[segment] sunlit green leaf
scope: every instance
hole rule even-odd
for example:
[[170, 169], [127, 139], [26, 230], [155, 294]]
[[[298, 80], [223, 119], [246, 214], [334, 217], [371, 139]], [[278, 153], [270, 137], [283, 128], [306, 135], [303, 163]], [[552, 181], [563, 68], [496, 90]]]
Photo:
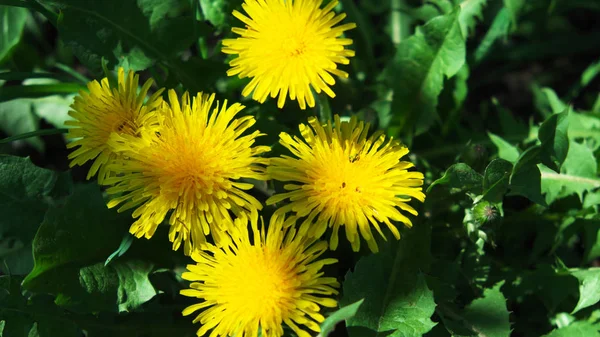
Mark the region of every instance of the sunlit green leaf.
[[541, 147], [537, 145], [528, 149], [520, 155], [515, 164], [509, 180], [510, 188], [510, 194], [515, 195], [521, 195], [528, 198], [532, 201], [544, 206], [546, 203], [542, 195], [541, 178], [540, 170], [537, 165], [541, 162], [540, 157]]
[[26, 21], [29, 16], [29, 11], [24, 8], [0, 5], [0, 21], [2, 24], [2, 28], [0, 31], [0, 63], [7, 57], [14, 46], [19, 43]]
[[567, 135], [569, 124], [569, 119], [570, 109], [568, 108], [560, 113], [554, 114], [541, 124], [538, 135], [541, 145], [542, 150], [541, 155], [541, 159], [543, 164], [557, 171], [559, 170], [566, 158], [569, 147], [569, 139]]
[[483, 180], [482, 176], [467, 165], [463, 163], [459, 163], [451, 166], [442, 177], [434, 181], [428, 188], [427, 193], [436, 185], [440, 184], [447, 185], [452, 188], [458, 188], [468, 190], [472, 190], [479, 194], [481, 191], [481, 185]]
[[103, 261], [118, 247], [124, 233], [127, 232], [131, 220], [128, 214], [119, 214], [107, 208], [98, 187], [93, 184], [77, 186], [73, 195], [68, 198], [65, 205], [50, 208], [33, 242], [34, 262], [34, 269], [24, 280], [24, 287], [32, 291], [40, 291], [52, 293], [60, 292], [63, 282], [68, 274], [79, 273], [78, 269], [92, 263]]
[[433, 18], [422, 27], [418, 27], [416, 33], [408, 39], [401, 42], [391, 63], [389, 73], [394, 93], [391, 107], [393, 111], [399, 111], [403, 113], [395, 115], [395, 120], [397, 131], [412, 130], [419, 134], [427, 130], [438, 117], [436, 109], [439, 95], [442, 90], [444, 77], [451, 77], [455, 75], [465, 62], [465, 42], [458, 19], [460, 13], [454, 12], [449, 14]]
[[492, 202], [498, 202], [502, 201], [502, 198], [508, 189], [510, 176], [512, 171], [513, 164], [503, 159], [495, 159], [489, 163], [485, 170], [483, 181], [483, 191], [485, 199]]
[[5, 323], [0, 325], [0, 337], [28, 337], [32, 336], [47, 337], [61, 336], [68, 337], [76, 337], [82, 334], [72, 321], [61, 317], [62, 313], [53, 303], [43, 302], [36, 300], [30, 300], [22, 295], [20, 286], [22, 278], [12, 276], [0, 276], [0, 320]]
[[0, 237], [14, 237], [27, 245], [33, 238], [42, 221], [55, 193], [56, 189], [68, 188], [69, 181], [60, 179], [60, 173], [35, 166], [28, 158], [24, 158], [1, 155], [0, 160], [0, 205]]
[[[126, 61], [129, 68], [133, 70], [141, 70], [146, 68], [156, 60], [167, 61], [172, 59], [180, 52], [195, 42], [197, 37], [191, 28], [195, 18], [191, 14], [189, 8], [182, 2], [176, 0], [160, 1], [151, 0], [129, 1], [111, 0], [99, 2], [94, 0], [62, 0], [54, 2], [60, 7], [61, 14], [57, 24], [60, 36], [73, 51], [78, 58], [92, 69], [99, 73], [101, 57], [110, 61], [112, 65], [122, 64]], [[177, 66], [173, 64], [173, 69], [178, 70]]]
[[62, 281], [64, 285], [55, 301], [59, 306], [75, 308], [79, 310], [95, 312], [101, 310], [121, 312], [126, 312], [134, 310], [148, 301], [157, 294], [148, 277], [153, 268], [152, 264], [137, 260], [119, 260], [107, 266], [102, 262], [80, 268], [77, 273], [70, 277], [71, 271], [63, 268], [64, 272]]
[[323, 323], [321, 323], [321, 328], [320, 337], [327, 337], [334, 329], [337, 324], [341, 322], [352, 318], [356, 313], [362, 304], [364, 300], [364, 298], [356, 302], [345, 306], [339, 309], [327, 317]]
[[233, 0], [229, 1], [219, 0], [193, 0], [195, 1], [199, 1], [203, 16], [207, 20], [212, 24], [220, 29], [225, 29], [231, 26], [238, 26], [243, 23], [231, 14], [234, 9], [238, 9], [243, 0]]
[[500, 289], [502, 284], [498, 284], [493, 288], [485, 290], [482, 298], [475, 300], [466, 307], [462, 311], [458, 312], [445, 308], [439, 311], [443, 314], [446, 328], [451, 332], [452, 336], [461, 337], [508, 337], [511, 333], [511, 329], [509, 319], [509, 314], [506, 304], [506, 300]]
[[494, 44], [499, 40], [507, 37], [511, 23], [510, 12], [507, 8], [502, 8], [496, 15], [491, 25], [475, 51], [474, 50], [473, 56], [475, 64], [477, 64], [481, 62], [493, 48]]
[[482, 19], [482, 10], [485, 6], [488, 0], [467, 0], [461, 2], [459, 6], [460, 6], [459, 22], [461, 27], [461, 31], [465, 39], [470, 33], [474, 31], [477, 21]]
[[597, 290], [600, 289], [600, 268], [591, 268], [587, 269], [576, 269], [570, 270], [570, 274], [579, 280], [579, 299], [572, 313], [575, 313], [583, 309], [593, 305], [600, 301], [600, 292]]
[[552, 170], [541, 164], [538, 166], [541, 172], [542, 191], [546, 194], [546, 201], [550, 203], [556, 200], [576, 193], [583, 202], [583, 193], [594, 189], [600, 187], [600, 179], [597, 175], [597, 163], [592, 151], [585, 145], [572, 141], [569, 148], [566, 158], [559, 173]]
[[514, 25], [516, 25], [522, 9], [524, 6], [526, 2], [525, 0], [504, 0], [504, 4], [505, 8], [507, 8], [511, 16]]
[[435, 324], [430, 318], [436, 309], [432, 291], [428, 288], [423, 275], [419, 270], [427, 267], [429, 250], [428, 248], [429, 232], [425, 224], [420, 224], [422, 228], [414, 228], [415, 232], [409, 232], [396, 245], [392, 245], [380, 253], [362, 258], [356, 266], [353, 272], [348, 273], [343, 285], [343, 296], [339, 305], [347, 305], [363, 298], [364, 302], [353, 317], [346, 321], [350, 337], [375, 336], [381, 333], [392, 331], [395, 336], [410, 336], [421, 335], [432, 329]]
[[512, 163], [515, 163], [519, 157], [519, 152], [517, 148], [506, 141], [500, 137], [488, 131], [488, 135], [490, 139], [498, 149], [498, 154], [499, 158], [506, 160]]

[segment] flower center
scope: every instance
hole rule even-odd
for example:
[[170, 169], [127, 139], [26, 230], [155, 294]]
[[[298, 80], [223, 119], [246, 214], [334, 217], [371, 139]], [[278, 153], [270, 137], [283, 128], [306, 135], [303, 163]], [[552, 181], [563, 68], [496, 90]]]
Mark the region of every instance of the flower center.
[[263, 48], [271, 49], [269, 53], [291, 58], [297, 58], [311, 53], [311, 46], [319, 45], [321, 37], [317, 33], [315, 24], [305, 17], [294, 15], [278, 15], [270, 19], [269, 24], [265, 26], [261, 36], [264, 40]]
[[[151, 149], [157, 170], [161, 171], [161, 185], [164, 191], [170, 190], [177, 193], [181, 196], [185, 194], [194, 199], [200, 195], [217, 193], [223, 189], [223, 184], [229, 183], [226, 177], [228, 157], [223, 154], [224, 150], [214, 138], [195, 135], [186, 135], [186, 130], [168, 130], [161, 133], [158, 144]], [[217, 198], [224, 197], [217, 194]]]
[[266, 319], [276, 317], [281, 317], [283, 311], [291, 306], [296, 275], [293, 270], [293, 264], [281, 254], [280, 250], [272, 251], [265, 247], [253, 246], [238, 256], [229, 267], [229, 273], [226, 283], [221, 285], [223, 293], [228, 295], [223, 299], [233, 307], [244, 310], [258, 318]]
[[107, 133], [107, 139], [111, 132], [113, 132], [134, 136], [138, 133], [139, 129], [133, 118], [134, 113], [130, 110], [122, 111], [118, 113], [113, 113], [106, 116], [107, 122], [106, 122], [109, 129]]
[[293, 57], [301, 56], [306, 52], [307, 46], [306, 42], [300, 37], [295, 36], [291, 38], [284, 40], [282, 48], [284, 50], [284, 54]]
[[361, 203], [368, 198], [369, 187], [374, 178], [376, 179], [379, 173], [374, 170], [368, 159], [360, 158], [360, 155], [352, 155], [339, 151], [341, 153], [331, 153], [331, 161], [324, 162], [320, 165], [316, 165], [311, 175], [313, 176], [313, 193], [317, 194], [320, 199], [325, 201], [328, 208], [343, 211], [348, 210], [358, 203]]

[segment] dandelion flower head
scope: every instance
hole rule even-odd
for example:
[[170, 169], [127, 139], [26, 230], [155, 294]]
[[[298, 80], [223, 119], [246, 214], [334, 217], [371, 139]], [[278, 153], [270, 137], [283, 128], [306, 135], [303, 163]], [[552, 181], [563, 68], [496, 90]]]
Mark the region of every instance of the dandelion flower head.
[[73, 119], [65, 122], [69, 129], [67, 138], [74, 141], [67, 144], [68, 148], [79, 147], [69, 155], [70, 166], [82, 165], [89, 161], [94, 160], [87, 176], [88, 180], [98, 172], [98, 180], [101, 184], [110, 173], [107, 169], [107, 163], [117, 157], [108, 145], [108, 139], [112, 133], [124, 134], [134, 136], [140, 133], [144, 129], [151, 129], [156, 127], [156, 121], [152, 113], [162, 102], [161, 94], [163, 89], [158, 90], [144, 103], [147, 94], [154, 80], [147, 80], [138, 93], [139, 76], [130, 70], [126, 76], [123, 68], [118, 69], [118, 88], [111, 88], [108, 78], [102, 79], [100, 83], [95, 80], [87, 84], [89, 92], [81, 91], [72, 104], [69, 114]]
[[309, 119], [309, 126], [301, 123], [300, 131], [304, 140], [286, 133], [280, 133], [280, 143], [288, 149], [294, 156], [282, 156], [278, 158], [272, 158], [267, 172], [273, 179], [290, 183], [283, 186], [286, 192], [274, 195], [266, 201], [269, 205], [288, 200], [289, 203], [279, 208], [274, 216], [292, 211], [296, 216], [305, 218], [300, 227], [299, 231], [313, 237], [321, 237], [329, 226], [333, 228], [329, 247], [334, 250], [338, 245], [338, 230], [344, 225], [346, 236], [354, 251], [360, 250], [360, 235], [364, 238], [372, 251], [377, 253], [378, 247], [370, 227], [374, 227], [385, 240], [385, 236], [380, 227], [381, 222], [387, 226], [397, 240], [401, 236], [393, 221], [397, 221], [412, 226], [411, 220], [401, 211], [417, 215], [417, 211], [407, 203], [413, 198], [424, 202], [425, 195], [422, 191], [423, 173], [408, 170], [415, 165], [400, 159], [409, 152], [407, 148], [393, 139], [386, 140], [385, 135], [380, 131], [368, 136], [369, 125], [359, 121], [354, 117], [343, 123], [336, 114], [334, 127], [330, 121], [323, 126], [315, 117]]
[[155, 131], [142, 133], [139, 137], [128, 135], [115, 135], [108, 141], [116, 152], [127, 156], [130, 160], [114, 163], [114, 170], [124, 173], [111, 179], [106, 183], [114, 185], [106, 191], [114, 196], [107, 206], [112, 207], [124, 202], [119, 211], [137, 207], [133, 214], [136, 219], [129, 231], [136, 236], [150, 238], [170, 211], [169, 222], [170, 226], [169, 237], [175, 251], [184, 243], [184, 253], [188, 255], [197, 247], [206, 241], [206, 236], [212, 234], [213, 239], [218, 242], [220, 235], [237, 222], [243, 224], [250, 220], [258, 220], [258, 210], [262, 208], [261, 203], [247, 192], [253, 185], [240, 179], [266, 179], [264, 167], [268, 160], [258, 156], [271, 149], [267, 146], [253, 146], [256, 138], [262, 134], [258, 131], [247, 132], [256, 122], [253, 116], [234, 117], [245, 107], [237, 103], [227, 106], [227, 101], [211, 110], [216, 96], [200, 93], [191, 100], [187, 91], [182, 97], [180, 102], [175, 91], [169, 90], [169, 104], [164, 102], [158, 112], [159, 126]]
[[233, 28], [232, 32], [241, 36], [235, 39], [224, 39], [222, 52], [238, 56], [230, 62], [231, 69], [226, 73], [230, 76], [237, 75], [241, 78], [252, 78], [241, 93], [246, 97], [252, 93], [252, 98], [263, 103], [269, 95], [273, 98], [278, 97], [277, 107], [282, 108], [288, 95], [291, 100], [297, 100], [301, 109], [315, 106], [315, 100], [310, 88], [319, 93], [323, 91], [331, 97], [336, 97], [330, 86], [335, 85], [335, 80], [331, 75], [347, 78], [348, 74], [338, 68], [338, 64], [349, 64], [349, 58], [355, 55], [354, 51], [345, 49], [353, 40], [340, 37], [346, 31], [356, 27], [355, 23], [348, 23], [333, 27], [345, 19], [345, 14], [335, 14], [332, 10], [338, 4], [337, 0], [330, 1], [324, 8], [320, 8], [324, 0], [245, 0], [242, 6], [247, 15], [234, 10], [233, 15], [245, 24], [247, 28]]
[[196, 251], [192, 256], [196, 264], [186, 266], [189, 271], [182, 274], [183, 279], [191, 281], [191, 289], [181, 290], [182, 295], [198, 298], [203, 301], [185, 308], [183, 312], [186, 316], [203, 309], [193, 321], [202, 324], [197, 335], [202, 336], [212, 329], [210, 336], [217, 337], [224, 336], [257, 337], [260, 329], [263, 337], [278, 337], [283, 335], [283, 323], [288, 326], [300, 337], [311, 337], [304, 327], [316, 332], [320, 331], [319, 323], [325, 319], [319, 312], [321, 307], [335, 307], [338, 303], [329, 296], [337, 294], [338, 283], [335, 278], [323, 277], [322, 267], [337, 262], [330, 258], [318, 259], [327, 249], [327, 243], [303, 236], [299, 236], [293, 225], [295, 218], [291, 217], [284, 221], [280, 216], [276, 221], [271, 221], [267, 231], [263, 225], [260, 229], [254, 224], [250, 233], [246, 228], [239, 228], [229, 233], [226, 246], [219, 248], [211, 245], [204, 251]]

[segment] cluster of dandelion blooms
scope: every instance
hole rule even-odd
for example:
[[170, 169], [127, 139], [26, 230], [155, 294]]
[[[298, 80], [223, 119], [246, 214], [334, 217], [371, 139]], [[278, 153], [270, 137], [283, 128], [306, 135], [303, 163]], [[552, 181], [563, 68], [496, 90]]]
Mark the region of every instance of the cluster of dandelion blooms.
[[338, 230], [344, 225], [347, 238], [355, 252], [360, 249], [360, 235], [364, 238], [372, 251], [377, 253], [378, 249], [371, 226], [385, 238], [379, 223], [385, 224], [397, 240], [400, 235], [398, 230], [392, 221], [399, 221], [411, 227], [411, 221], [401, 210], [417, 216], [416, 210], [406, 203], [413, 198], [424, 202], [425, 195], [422, 191], [423, 173], [408, 170], [415, 165], [400, 159], [408, 153], [408, 149], [393, 139], [387, 139], [381, 130], [368, 137], [369, 124], [364, 124], [353, 117], [348, 121], [343, 123], [336, 114], [334, 126], [330, 121], [323, 126], [315, 117], [309, 118], [309, 126], [301, 123], [300, 130], [303, 140], [285, 133], [280, 133], [280, 143], [288, 149], [295, 157], [285, 156], [271, 159], [271, 163], [267, 170], [271, 178], [289, 183], [283, 186], [288, 192], [275, 195], [267, 199], [267, 204], [274, 204], [287, 199], [291, 202], [275, 211], [274, 217], [292, 211], [299, 217], [306, 217], [299, 229], [301, 233], [308, 232], [309, 236], [321, 237], [329, 226], [333, 228], [329, 246], [334, 251], [338, 245]]
[[222, 233], [235, 226], [235, 221], [245, 224], [250, 220], [256, 223], [262, 204], [245, 191], [253, 188], [252, 184], [241, 182], [240, 178], [265, 180], [264, 167], [268, 160], [258, 156], [271, 149], [267, 146], [253, 146], [256, 138], [262, 134], [258, 130], [245, 134], [256, 122], [253, 116], [234, 117], [245, 107], [237, 103], [227, 106], [227, 101], [213, 108], [215, 95], [199, 94], [191, 100], [188, 92], [183, 95], [180, 102], [175, 91], [169, 90], [169, 104], [164, 102], [156, 113], [160, 115], [158, 128], [135, 136], [124, 134], [113, 134], [108, 143], [114, 151], [130, 159], [125, 161], [116, 161], [109, 167], [124, 174], [107, 179], [106, 183], [114, 185], [107, 190], [109, 194], [120, 194], [110, 201], [108, 206], [113, 207], [123, 203], [119, 211], [137, 207], [133, 214], [136, 219], [129, 231], [137, 237], [151, 237], [170, 211], [169, 223], [170, 227], [169, 238], [173, 243], [173, 249], [177, 250], [183, 241], [185, 254], [190, 254], [206, 241], [206, 235], [212, 234], [214, 240], [218, 243]]
[[332, 1], [322, 8], [323, 0], [245, 0], [242, 6], [247, 16], [235, 10], [232, 14], [245, 24], [246, 28], [233, 28], [232, 31], [241, 36], [235, 39], [223, 39], [223, 53], [237, 55], [230, 63], [232, 68], [226, 73], [230, 76], [238, 75], [241, 79], [247, 77], [252, 78], [241, 94], [247, 96], [252, 94], [253, 99], [263, 103], [269, 95], [273, 98], [278, 97], [277, 107], [282, 108], [288, 95], [291, 100], [297, 100], [301, 109], [315, 106], [315, 100], [311, 92], [311, 88], [318, 93], [324, 92], [331, 97], [336, 97], [330, 86], [336, 84], [332, 74], [346, 79], [349, 75], [338, 68], [338, 64], [349, 64], [349, 58], [355, 55], [354, 51], [345, 49], [353, 40], [340, 37], [346, 31], [356, 27], [354, 22], [335, 26], [345, 18], [345, 14], [335, 14], [332, 10], [338, 4], [337, 0]]
[[221, 336], [258, 337], [259, 327], [264, 337], [278, 337], [283, 335], [283, 322], [301, 337], [309, 337], [310, 334], [297, 325], [303, 325], [316, 332], [320, 331], [319, 324], [325, 319], [319, 312], [319, 306], [336, 307], [336, 300], [327, 297], [337, 294], [338, 283], [335, 278], [322, 276], [321, 267], [337, 262], [332, 258], [318, 259], [327, 249], [327, 243], [298, 234], [293, 226], [294, 218], [284, 219], [280, 217], [271, 219], [267, 230], [253, 225], [251, 234], [245, 229], [229, 232], [226, 244], [221, 248], [209, 245], [206, 250], [196, 252], [191, 256], [197, 264], [187, 265], [188, 272], [183, 273], [182, 277], [192, 282], [189, 289], [181, 290], [182, 295], [198, 298], [202, 301], [183, 310], [183, 315], [189, 315], [199, 310], [204, 309], [193, 321], [203, 324], [198, 332], [199, 337], [211, 329], [215, 330], [209, 335], [217, 337]]
[[101, 79], [101, 84], [94, 80], [87, 85], [89, 92], [82, 91], [76, 97], [69, 113], [73, 120], [66, 121], [65, 125], [70, 127], [66, 138], [74, 141], [67, 144], [68, 148], [78, 147], [75, 151], [71, 152], [68, 157], [71, 161], [69, 166], [82, 165], [89, 161], [94, 160], [88, 173], [87, 180], [98, 173], [98, 180], [101, 184], [111, 173], [107, 168], [107, 164], [117, 158], [116, 154], [108, 145], [108, 139], [112, 133], [135, 136], [144, 130], [152, 130], [158, 125], [153, 112], [162, 102], [162, 89], [155, 92], [144, 104], [148, 91], [153, 83], [151, 79], [145, 82], [138, 94], [139, 76], [130, 71], [126, 77], [123, 67], [118, 69], [118, 88], [111, 88], [108, 78]]
[[[201, 324], [198, 335], [243, 337], [281, 337], [285, 324], [300, 337], [310, 337], [308, 330], [319, 332], [323, 317], [320, 307], [335, 307], [338, 283], [335, 278], [324, 276], [323, 267], [335, 263], [335, 259], [322, 257], [328, 248], [336, 250], [340, 228], [344, 227], [346, 237], [355, 251], [359, 250], [362, 236], [374, 253], [378, 250], [372, 227], [384, 238], [382, 223], [399, 239], [400, 234], [394, 222], [412, 226], [407, 214], [418, 215], [408, 203], [413, 198], [423, 201], [423, 174], [410, 170], [414, 164], [401, 160], [408, 152], [407, 148], [379, 131], [369, 136], [369, 126], [353, 117], [344, 122], [337, 116], [323, 125], [314, 117], [299, 127], [303, 139], [281, 132], [279, 142], [293, 154], [274, 158], [262, 157], [271, 147], [254, 145], [261, 132], [252, 128], [257, 120], [252, 116], [240, 116], [244, 105], [215, 102], [215, 95], [199, 93], [192, 98], [187, 92], [179, 97], [174, 90], [168, 90], [168, 101], [162, 101], [163, 88], [146, 98], [153, 82], [148, 80], [138, 93], [139, 76], [118, 70], [118, 88], [111, 88], [108, 79], [88, 83], [89, 93], [81, 92], [72, 106], [68, 147], [77, 149], [69, 155], [71, 167], [94, 160], [87, 179], [98, 173], [98, 183], [108, 186], [109, 206], [120, 211], [134, 209], [130, 233], [137, 237], [151, 238], [160, 224], [167, 222], [174, 251], [180, 248], [195, 261], [181, 277], [193, 283], [180, 294], [200, 300], [183, 310], [185, 316], [200, 311], [193, 321]], [[347, 64], [355, 52], [345, 49], [353, 41], [342, 37], [344, 32], [355, 27], [353, 23], [338, 25], [346, 16], [332, 12], [338, 1], [333, 0], [322, 8], [323, 0], [245, 0], [242, 6], [247, 16], [235, 10], [232, 14], [247, 25], [233, 30], [240, 38], [223, 40], [223, 52], [234, 55], [228, 75], [252, 78], [242, 93], [262, 103], [270, 95], [281, 109], [287, 98], [297, 100], [301, 109], [316, 106], [312, 91], [333, 96], [334, 75], [346, 78], [348, 74], [338, 69], [338, 64]], [[262, 204], [247, 191], [254, 187], [249, 181], [269, 179], [283, 181], [285, 192], [271, 196], [266, 204], [282, 204], [271, 216], [268, 227], [258, 220]], [[332, 228], [329, 244], [318, 239]]]

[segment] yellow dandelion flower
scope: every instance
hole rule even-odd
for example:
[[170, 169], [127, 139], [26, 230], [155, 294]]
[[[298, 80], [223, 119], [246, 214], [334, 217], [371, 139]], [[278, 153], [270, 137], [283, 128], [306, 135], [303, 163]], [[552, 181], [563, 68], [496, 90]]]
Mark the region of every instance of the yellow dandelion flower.
[[196, 264], [186, 266], [189, 271], [182, 274], [182, 278], [193, 282], [190, 289], [181, 290], [182, 295], [203, 299], [198, 303], [190, 306], [183, 310], [183, 315], [189, 315], [199, 310], [204, 309], [193, 321], [202, 324], [197, 335], [202, 336], [212, 329], [210, 336], [217, 337], [223, 336], [256, 337], [260, 329], [263, 337], [277, 337], [283, 335], [283, 323], [290, 327], [299, 337], [311, 337], [300, 325], [316, 332], [320, 331], [319, 323], [325, 319], [319, 312], [321, 307], [336, 307], [336, 300], [328, 297], [337, 294], [338, 283], [335, 278], [323, 277], [322, 267], [338, 261], [330, 258], [318, 259], [327, 249], [327, 243], [303, 236], [299, 236], [293, 226], [295, 219], [292, 217], [284, 221], [281, 217], [276, 220], [272, 219], [266, 232], [264, 226], [259, 230], [256, 224], [252, 226], [252, 235], [244, 228], [239, 228], [229, 236], [226, 246], [219, 248], [211, 245], [204, 251], [196, 251], [192, 256]]
[[223, 53], [237, 55], [230, 63], [232, 68], [226, 73], [230, 76], [237, 75], [241, 78], [252, 78], [241, 93], [246, 97], [254, 91], [252, 98], [263, 103], [269, 94], [273, 98], [278, 95], [278, 107], [283, 108], [288, 93], [291, 100], [297, 100], [301, 109], [315, 106], [315, 100], [311, 91], [311, 87], [319, 94], [322, 90], [331, 97], [336, 97], [330, 86], [334, 85], [335, 81], [331, 74], [344, 78], [348, 77], [347, 73], [338, 69], [338, 64], [349, 64], [349, 58], [355, 55], [354, 51], [345, 49], [345, 46], [352, 44], [352, 39], [340, 38], [344, 31], [357, 27], [353, 22], [334, 27], [347, 16], [343, 13], [337, 15], [331, 10], [338, 4], [337, 0], [331, 1], [322, 9], [323, 0], [245, 0], [242, 7], [248, 16], [233, 10], [233, 15], [245, 24], [246, 28], [233, 28], [232, 31], [241, 36], [235, 39], [223, 39]]
[[156, 121], [150, 112], [159, 106], [162, 101], [161, 94], [163, 89], [159, 90], [151, 96], [144, 105], [144, 100], [154, 80], [147, 80], [138, 93], [139, 76], [130, 71], [126, 76], [123, 68], [118, 69], [118, 88], [111, 88], [107, 78], [102, 79], [100, 84], [96, 79], [88, 84], [89, 93], [81, 91], [72, 104], [69, 114], [74, 120], [66, 121], [64, 125], [71, 126], [66, 137], [74, 141], [67, 144], [68, 148], [79, 147], [69, 155], [70, 166], [81, 165], [93, 159], [94, 161], [87, 175], [88, 180], [98, 172], [98, 179], [100, 183], [111, 174], [106, 168], [108, 162], [115, 159], [116, 155], [110, 148], [107, 143], [112, 132], [121, 134], [136, 135], [144, 128], [151, 129], [156, 126]]
[[128, 161], [118, 161], [113, 164], [114, 171], [123, 172], [118, 176], [109, 178], [105, 183], [115, 185], [107, 190], [109, 194], [123, 194], [109, 201], [108, 207], [113, 207], [124, 202], [119, 211], [137, 207], [133, 214], [136, 219], [129, 231], [136, 236], [150, 238], [170, 211], [169, 223], [170, 227], [169, 237], [175, 251], [184, 242], [184, 252], [189, 255], [195, 247], [203, 243], [210, 232], [218, 242], [220, 233], [233, 226], [236, 217], [243, 223], [258, 218], [258, 211], [262, 206], [259, 201], [245, 191], [254, 187], [249, 183], [239, 181], [243, 178], [266, 180], [264, 166], [269, 160], [257, 156], [271, 149], [267, 146], [253, 146], [256, 138], [262, 134], [258, 131], [244, 134], [256, 121], [253, 116], [235, 117], [244, 107], [238, 103], [227, 106], [227, 101], [211, 110], [216, 95], [199, 94], [191, 101], [187, 92], [183, 95], [180, 103], [174, 90], [168, 92], [170, 104], [164, 102], [159, 111], [159, 124], [156, 131], [144, 132], [138, 136], [114, 134], [108, 141], [114, 151], [128, 157]]
[[285, 200], [291, 201], [276, 211], [274, 217], [292, 211], [299, 217], [306, 217], [299, 229], [300, 233], [308, 232], [310, 237], [321, 237], [329, 226], [333, 228], [330, 244], [330, 249], [335, 250], [338, 245], [338, 231], [341, 226], [345, 226], [345, 234], [355, 252], [360, 249], [360, 234], [366, 240], [369, 247], [373, 252], [379, 251], [371, 230], [371, 225], [385, 238], [379, 223], [384, 223], [391, 231], [395, 238], [399, 239], [400, 233], [392, 221], [399, 221], [408, 226], [412, 225], [410, 220], [401, 210], [417, 216], [416, 210], [407, 204], [413, 198], [424, 201], [425, 196], [422, 191], [423, 173], [408, 170], [414, 164], [399, 160], [409, 152], [407, 148], [392, 139], [387, 140], [384, 134], [380, 131], [368, 137], [369, 124], [359, 123], [355, 117], [343, 123], [336, 114], [334, 128], [330, 122], [323, 127], [315, 117], [309, 119], [310, 127], [304, 124], [300, 124], [300, 132], [305, 141], [285, 133], [280, 133], [280, 143], [291, 151], [296, 158], [288, 156], [273, 158], [267, 171], [273, 179], [292, 183], [284, 185], [285, 193], [277, 194], [267, 200], [268, 206]]

